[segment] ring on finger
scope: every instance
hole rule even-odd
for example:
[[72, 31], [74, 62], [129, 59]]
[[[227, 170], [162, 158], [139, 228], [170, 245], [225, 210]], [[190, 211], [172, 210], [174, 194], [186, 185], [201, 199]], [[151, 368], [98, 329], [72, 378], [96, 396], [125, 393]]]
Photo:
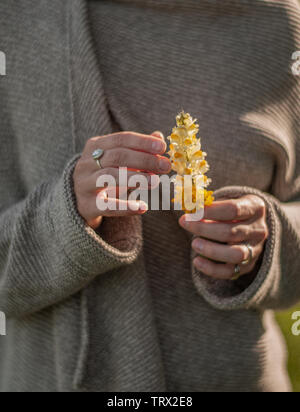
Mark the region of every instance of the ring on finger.
[[253, 249], [253, 247], [248, 243], [244, 245], [247, 247], [247, 248], [249, 252], [249, 257], [243, 261], [242, 261], [241, 265], [244, 266], [246, 266], [252, 263], [254, 254]]
[[102, 165], [101, 164], [101, 160], [104, 155], [104, 150], [100, 149], [95, 150], [92, 154], [93, 159], [94, 159], [97, 164], [99, 168], [99, 169], [103, 169]]
[[235, 265], [234, 274], [231, 278], [232, 281], [238, 280], [241, 276], [241, 269], [240, 265], [236, 264], [238, 265]]

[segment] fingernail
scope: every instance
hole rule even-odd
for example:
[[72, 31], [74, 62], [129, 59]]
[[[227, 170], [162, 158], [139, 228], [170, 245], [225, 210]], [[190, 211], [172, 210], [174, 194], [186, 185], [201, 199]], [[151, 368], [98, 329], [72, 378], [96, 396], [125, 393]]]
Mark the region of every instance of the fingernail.
[[157, 153], [161, 153], [165, 152], [166, 148], [166, 146], [164, 142], [160, 141], [155, 141], [157, 142], [153, 142], [152, 146], [153, 152]]
[[184, 216], [180, 218], [180, 224], [184, 227], [186, 227], [188, 223], [186, 220], [186, 219]]
[[194, 265], [198, 270], [202, 270], [203, 268], [202, 261], [198, 258], [194, 260]]
[[163, 140], [164, 138], [164, 134], [160, 131], [155, 131], [154, 134], [159, 135]]
[[166, 159], [162, 158], [159, 162], [159, 168], [162, 172], [166, 172], [170, 171], [171, 167], [170, 166], [170, 162]]
[[204, 245], [202, 240], [198, 239], [197, 239], [195, 240], [194, 240], [193, 244], [194, 248], [198, 250], [199, 251], [203, 251], [203, 249]]

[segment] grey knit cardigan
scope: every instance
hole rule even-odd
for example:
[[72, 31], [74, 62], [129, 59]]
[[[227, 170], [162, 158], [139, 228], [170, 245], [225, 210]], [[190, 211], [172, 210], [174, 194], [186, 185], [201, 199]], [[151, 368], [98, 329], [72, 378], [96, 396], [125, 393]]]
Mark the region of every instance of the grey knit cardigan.
[[[292, 52], [300, 49], [300, 11], [296, 0], [277, 1], [249, 0], [180, 0], [144, 1], [112, 0], [110, 15], [122, 7], [131, 7], [128, 15], [144, 28], [137, 15], [144, 9], [156, 14], [180, 24], [177, 12], [192, 22], [209, 20], [214, 29], [202, 34], [208, 46], [196, 49], [194, 54], [203, 82], [200, 89], [180, 72], [173, 96], [182, 96], [185, 109], [200, 117], [207, 141], [217, 197], [238, 197], [249, 192], [258, 195], [267, 203], [269, 235], [259, 272], [248, 284], [211, 280], [188, 266], [180, 274], [171, 263], [182, 256], [176, 238], [183, 235], [175, 220], [172, 226], [162, 213], [141, 218], [107, 220], [98, 233], [89, 228], [77, 212], [72, 182], [74, 165], [87, 139], [119, 130], [134, 130], [147, 133], [159, 129], [168, 134], [178, 107], [172, 99], [161, 109], [158, 103], [144, 109], [145, 117], [131, 116], [128, 104], [119, 113], [108, 101], [93, 39], [85, 0], [1, 0], [0, 5], [0, 48], [7, 56], [7, 75], [0, 77], [0, 309], [7, 316], [7, 337], [0, 336], [0, 391], [219, 391], [289, 391], [290, 385], [285, 369], [285, 349], [273, 319], [273, 310], [290, 307], [300, 299], [300, 81], [291, 71]], [[255, 170], [244, 166], [243, 159], [255, 163], [260, 161], [262, 181], [270, 158], [274, 168], [269, 188], [260, 187]], [[156, 289], [151, 289], [153, 259], [149, 257], [157, 246], [168, 263], [156, 279]], [[184, 41], [185, 30], [174, 33], [174, 43]], [[115, 102], [122, 104], [122, 90], [115, 89]], [[154, 92], [149, 84], [144, 91], [151, 101]], [[187, 40], [195, 41], [202, 25]], [[199, 102], [187, 101], [194, 91]], [[160, 43], [155, 40], [152, 51], [159, 51]], [[166, 79], [156, 76], [156, 88]], [[239, 155], [248, 147], [247, 158]], [[157, 40], [160, 33], [159, 25], [155, 26]], [[182, 253], [191, 255], [185, 245]]]

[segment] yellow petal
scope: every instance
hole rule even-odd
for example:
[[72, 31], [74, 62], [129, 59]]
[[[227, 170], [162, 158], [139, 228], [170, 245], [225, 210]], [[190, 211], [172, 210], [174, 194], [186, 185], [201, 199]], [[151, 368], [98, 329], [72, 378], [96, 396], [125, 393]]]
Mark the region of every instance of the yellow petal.
[[180, 137], [176, 134], [173, 133], [171, 136], [171, 140], [174, 142], [179, 143], [180, 141]]
[[190, 139], [186, 139], [184, 142], [185, 145], [188, 146], [192, 145], [192, 140]]
[[200, 150], [198, 151], [193, 154], [193, 158], [195, 159], [196, 158], [202, 158], [203, 154], [204, 153]]
[[184, 157], [182, 153], [176, 152], [174, 156], [176, 158], [174, 159], [179, 159]]

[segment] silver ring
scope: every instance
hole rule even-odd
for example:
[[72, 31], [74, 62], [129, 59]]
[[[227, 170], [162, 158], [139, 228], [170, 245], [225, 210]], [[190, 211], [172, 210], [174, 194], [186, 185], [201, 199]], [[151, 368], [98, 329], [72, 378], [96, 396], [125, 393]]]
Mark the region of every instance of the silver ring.
[[253, 249], [251, 245], [247, 243], [247, 244], [244, 245], [247, 247], [247, 248], [249, 252], [249, 256], [248, 259], [244, 260], [241, 264], [242, 266], [246, 266], [250, 264], [253, 260], [253, 256], [254, 254]]
[[101, 158], [102, 158], [104, 154], [104, 150], [100, 149], [98, 149], [93, 152], [92, 156], [95, 161], [100, 169], [102, 169], [103, 168], [101, 164]]
[[238, 265], [235, 265], [234, 275], [232, 276], [231, 280], [234, 281], [239, 279], [241, 275], [241, 269], [240, 265], [236, 264]]

